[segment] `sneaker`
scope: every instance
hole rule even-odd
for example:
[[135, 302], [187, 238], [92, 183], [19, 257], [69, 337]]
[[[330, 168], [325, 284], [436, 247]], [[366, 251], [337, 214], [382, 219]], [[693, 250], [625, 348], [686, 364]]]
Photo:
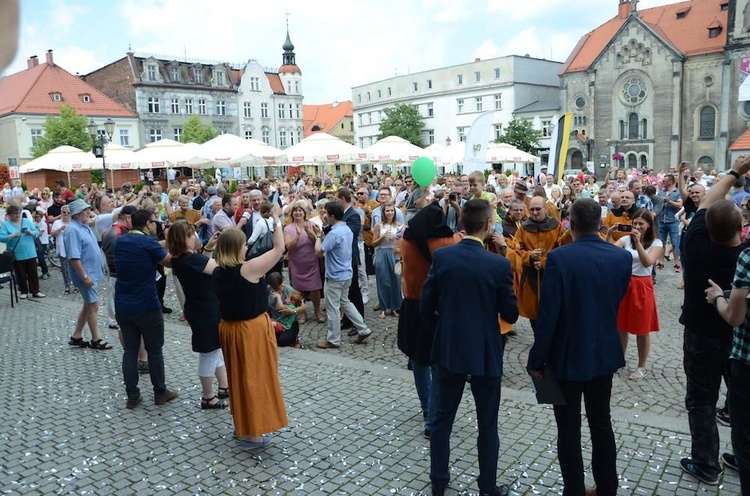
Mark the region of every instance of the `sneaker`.
[[46, 295], [40, 292], [36, 292], [38, 293], [34, 293], [33, 296], [35, 298], [45, 298], [46, 296]]
[[141, 374], [148, 374], [149, 372], [149, 365], [147, 361], [144, 361], [138, 360], [138, 373]]
[[431, 435], [431, 431], [429, 429], [425, 429], [423, 432], [423, 437], [426, 439], [430, 439]]
[[19, 295], [20, 299], [26, 299], [28, 298], [28, 294], [27, 293], [23, 293]]
[[129, 409], [133, 409], [138, 405], [142, 403], [142, 396], [139, 395], [137, 399], [128, 399], [126, 403], [126, 408]]
[[722, 425], [727, 427], [731, 427], [731, 421], [730, 416], [726, 408], [722, 408], [716, 410], [715, 416], [718, 423]]
[[167, 403], [174, 399], [178, 396], [177, 392], [166, 389], [163, 393], [158, 395], [154, 394], [154, 401], [155, 405], [162, 405]]
[[368, 329], [366, 332], [359, 333], [354, 341], [355, 344], [360, 344], [364, 342], [372, 333], [372, 331]]
[[733, 470], [738, 471], [738, 467], [739, 463], [736, 455], [729, 453], [723, 453], [721, 457], [722, 461], [724, 465]]
[[680, 460], [680, 465], [683, 471], [691, 475], [697, 479], [709, 485], [718, 485], [719, 481], [718, 476], [711, 477], [704, 471], [700, 468], [689, 458], [684, 458]]
[[40, 279], [45, 280], [49, 279], [50, 277], [49, 273], [45, 273], [40, 276]]

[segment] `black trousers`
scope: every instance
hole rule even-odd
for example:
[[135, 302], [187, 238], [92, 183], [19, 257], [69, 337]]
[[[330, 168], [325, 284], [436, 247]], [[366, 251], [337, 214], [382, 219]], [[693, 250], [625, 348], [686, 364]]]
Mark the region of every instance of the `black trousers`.
[[735, 455], [738, 459], [742, 494], [750, 494], [750, 389], [748, 385], [750, 381], [750, 366], [735, 359], [730, 359], [729, 362], [731, 395], [729, 399], [732, 419], [732, 443]]
[[[348, 298], [350, 302], [354, 304], [361, 316], [365, 319], [364, 305], [361, 291], [358, 280], [358, 266], [353, 266], [353, 275], [350, 287], [349, 286]], [[345, 316], [342, 321], [342, 327], [344, 329], [353, 327], [353, 325], [349, 319]]]
[[610, 405], [612, 382], [612, 374], [596, 377], [586, 382], [559, 380], [566, 404], [562, 406], [553, 406], [558, 430], [558, 456], [564, 485], [563, 496], [582, 496], [585, 491], [581, 441], [581, 397], [583, 396], [591, 436], [592, 452], [592, 469], [598, 496], [613, 496], [617, 494], [618, 481], [616, 465], [616, 448], [610, 414]]

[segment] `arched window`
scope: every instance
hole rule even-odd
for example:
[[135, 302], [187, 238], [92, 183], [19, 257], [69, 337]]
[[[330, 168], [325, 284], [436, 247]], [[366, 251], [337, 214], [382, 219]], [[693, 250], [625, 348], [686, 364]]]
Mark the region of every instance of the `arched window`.
[[628, 167], [631, 168], [637, 168], [638, 164], [638, 159], [636, 155], [634, 154], [629, 154], [628, 157]]
[[647, 139], [648, 135], [647, 130], [648, 132], [648, 128], [647, 119], [643, 119], [642, 122], [642, 137], [643, 139]]
[[704, 170], [713, 168], [713, 159], [709, 156], [703, 156], [699, 158], [697, 163], [700, 167], [704, 168]]
[[640, 164], [642, 170], [648, 166], [648, 159], [647, 155], [641, 155], [640, 158]]
[[715, 138], [715, 124], [716, 112], [714, 108], [710, 106], [706, 106], [701, 109], [700, 113], [699, 134], [699, 138]]
[[628, 139], [635, 140], [639, 138], [639, 119], [637, 113], [630, 113], [628, 120]]

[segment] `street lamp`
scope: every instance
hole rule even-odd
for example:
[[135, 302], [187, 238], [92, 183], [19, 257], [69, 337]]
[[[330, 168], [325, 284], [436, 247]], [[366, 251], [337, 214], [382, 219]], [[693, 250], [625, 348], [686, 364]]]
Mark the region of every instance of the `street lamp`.
[[445, 141], [446, 147], [450, 147], [451, 143], [451, 141], [450, 137], [447, 137]]
[[105, 191], [107, 182], [105, 156], [105, 147], [107, 143], [111, 142], [112, 136], [115, 130], [116, 124], [110, 117], [104, 123], [105, 134], [99, 134], [99, 126], [94, 121], [92, 117], [87, 125], [87, 129], [93, 141], [93, 146], [92, 151], [97, 158], [102, 158], [103, 178], [103, 183]]

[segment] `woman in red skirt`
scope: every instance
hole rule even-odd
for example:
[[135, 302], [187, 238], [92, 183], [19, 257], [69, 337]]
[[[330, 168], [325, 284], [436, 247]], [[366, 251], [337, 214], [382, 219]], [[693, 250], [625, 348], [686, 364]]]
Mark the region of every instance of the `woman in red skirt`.
[[[646, 364], [650, 349], [650, 333], [659, 331], [659, 326], [653, 282], [651, 275], [653, 264], [663, 255], [663, 244], [654, 234], [653, 214], [646, 210], [639, 210], [633, 216], [631, 233], [617, 241], [617, 245], [629, 251], [633, 258], [631, 279], [628, 290], [619, 307], [617, 326], [620, 333], [623, 350], [626, 353], [630, 333], [637, 336], [638, 366], [628, 378], [633, 381], [639, 381], [647, 376]], [[610, 240], [620, 224], [616, 224], [608, 230], [608, 240]]]

